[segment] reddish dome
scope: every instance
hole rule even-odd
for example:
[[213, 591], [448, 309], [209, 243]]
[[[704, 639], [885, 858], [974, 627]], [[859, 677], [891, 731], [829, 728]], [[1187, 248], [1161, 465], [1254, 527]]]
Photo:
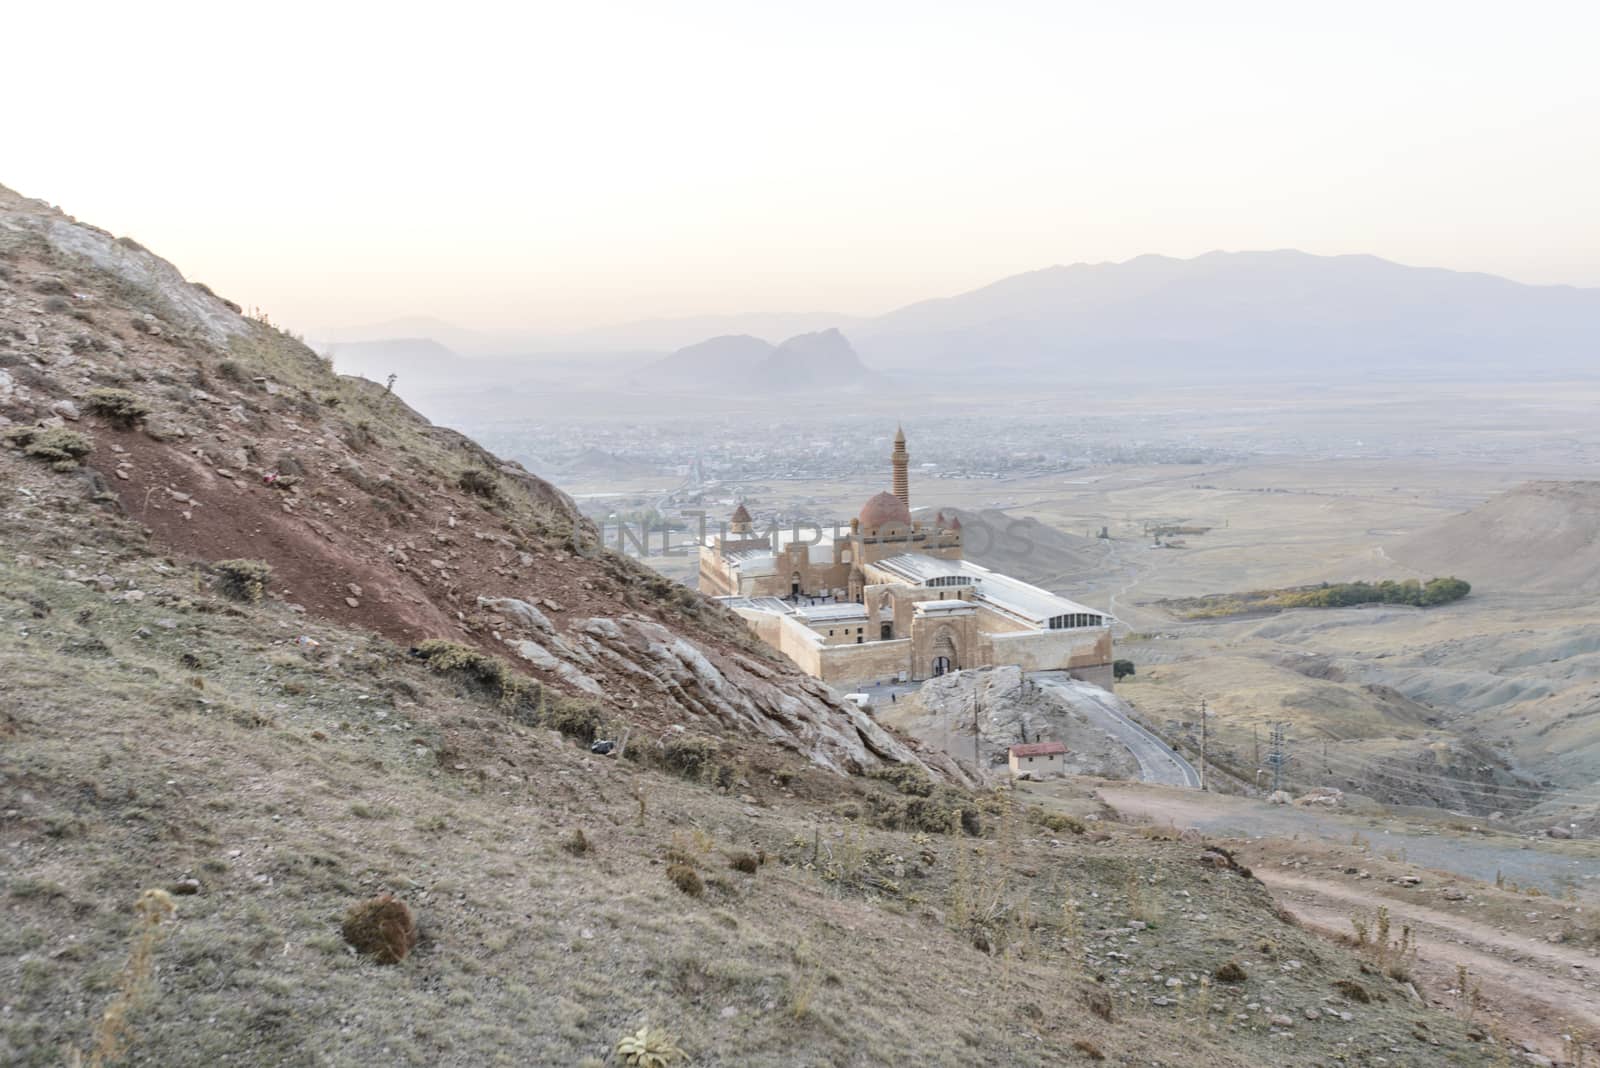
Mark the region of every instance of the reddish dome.
[[868, 500], [859, 514], [859, 520], [862, 527], [868, 530], [893, 525], [911, 527], [911, 517], [907, 505], [891, 493], [885, 491], [877, 494]]

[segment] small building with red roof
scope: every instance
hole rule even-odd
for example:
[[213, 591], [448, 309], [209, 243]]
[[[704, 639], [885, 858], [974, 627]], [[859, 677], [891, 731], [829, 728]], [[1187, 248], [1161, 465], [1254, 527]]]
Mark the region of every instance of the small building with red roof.
[[1068, 748], [1058, 740], [1013, 745], [1009, 748], [1008, 755], [1010, 769], [1014, 777], [1040, 778], [1063, 773]]

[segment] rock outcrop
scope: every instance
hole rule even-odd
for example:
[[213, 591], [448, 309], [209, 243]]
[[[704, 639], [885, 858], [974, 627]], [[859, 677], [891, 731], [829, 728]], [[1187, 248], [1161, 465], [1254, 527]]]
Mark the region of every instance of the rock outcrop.
[[1067, 772], [1115, 778], [1136, 777], [1137, 764], [1129, 752], [1073, 708], [1070, 697], [1029, 682], [1020, 668], [1010, 666], [955, 672], [926, 682], [918, 692], [903, 696], [880, 715], [899, 730], [927, 745], [965, 761], [971, 761], [974, 705], [977, 709], [983, 773], [1004, 774], [1009, 746], [1044, 739], [1064, 742], [1069, 750], [1066, 761]]

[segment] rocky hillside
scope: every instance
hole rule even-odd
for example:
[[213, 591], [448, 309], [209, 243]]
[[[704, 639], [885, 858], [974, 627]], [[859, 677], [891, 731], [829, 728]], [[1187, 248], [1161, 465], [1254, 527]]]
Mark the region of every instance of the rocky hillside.
[[1489, 1032], [1424, 1002], [1399, 961], [1330, 944], [1298, 926], [1224, 849], [1190, 834], [1179, 842], [1060, 810], [1055, 795], [957, 789], [957, 768], [878, 725], [752, 643], [734, 618], [603, 550], [564, 496], [533, 475], [420, 418], [373, 383], [339, 377], [296, 340], [250, 318], [141, 248], [6, 192], [0, 199], [0, 737], [0, 1064], [324, 1065], [646, 1064], [1165, 1064], [1494, 1064]]
[[338, 375], [297, 340], [240, 312], [148, 251], [4, 191], [0, 193], [0, 250], [5, 251], [5, 289], [0, 297], [0, 417], [14, 451], [29, 455], [27, 440], [65, 434], [85, 444], [75, 475], [106, 510], [128, 516], [148, 531], [151, 548], [201, 560], [255, 558], [271, 566], [270, 593], [314, 617], [373, 631], [401, 644], [444, 638], [520, 661], [518, 668], [561, 693], [599, 698], [618, 718], [651, 730], [680, 724], [770, 738], [833, 770], [863, 771], [884, 760], [916, 762], [916, 756], [851, 706], [749, 641], [741, 624], [713, 604], [594, 544], [596, 536], [563, 493], [451, 431], [435, 427], [378, 385]]
[[[880, 710], [880, 718], [902, 732], [968, 762], [972, 761], [974, 712], [981, 732], [979, 753], [985, 782], [1004, 781], [1009, 774], [1007, 759], [1009, 747], [1024, 741], [1050, 740], [1064, 742], [1069, 751], [1064, 763], [1069, 774], [1119, 779], [1138, 779], [1138, 763], [1128, 749], [1107, 736], [1105, 729], [1090, 720], [1074, 702], [1076, 686], [1064, 682], [1060, 688], [1045, 688], [1026, 678], [1018, 667], [958, 671], [926, 682], [918, 691], [903, 696], [889, 710]], [[1094, 690], [1114, 702], [1119, 699]]]

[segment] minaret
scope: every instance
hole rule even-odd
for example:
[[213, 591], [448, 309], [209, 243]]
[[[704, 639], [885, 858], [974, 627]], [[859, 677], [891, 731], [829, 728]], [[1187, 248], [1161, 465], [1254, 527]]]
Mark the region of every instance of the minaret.
[[909, 510], [909, 489], [908, 468], [909, 460], [903, 428], [898, 427], [894, 442], [894, 449], [891, 457], [893, 469], [893, 493]]

